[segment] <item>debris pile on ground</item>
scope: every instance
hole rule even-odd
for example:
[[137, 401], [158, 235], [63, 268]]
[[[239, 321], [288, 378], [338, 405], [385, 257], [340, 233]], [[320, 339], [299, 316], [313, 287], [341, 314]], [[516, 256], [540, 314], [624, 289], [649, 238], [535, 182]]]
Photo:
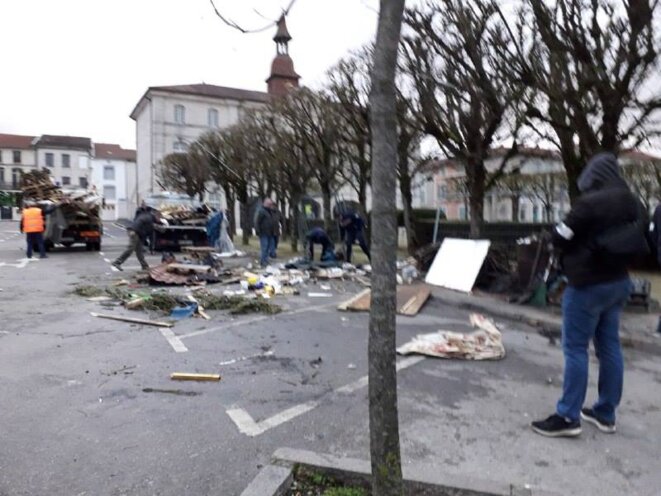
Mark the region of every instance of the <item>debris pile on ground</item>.
[[170, 225], [206, 225], [209, 209], [205, 205], [195, 208], [191, 205], [178, 204], [174, 205], [165, 202], [157, 206], [156, 209], [160, 212], [161, 216], [167, 220]]
[[505, 357], [505, 350], [502, 340], [502, 334], [491, 320], [479, 314], [471, 314], [470, 319], [471, 324], [480, 329], [471, 333], [463, 333], [441, 330], [435, 333], [420, 335], [397, 349], [397, 353], [405, 355], [414, 353], [443, 358], [450, 358], [470, 360], [497, 360]]
[[[253, 313], [276, 314], [283, 310], [280, 306], [253, 296], [235, 296], [217, 295], [207, 290], [198, 290], [192, 295], [177, 295], [169, 293], [165, 290], [151, 291], [138, 290], [115, 287], [102, 288], [93, 286], [83, 285], [75, 287], [73, 293], [106, 306], [111, 302], [115, 302], [114, 306], [121, 305], [130, 310], [140, 310], [154, 312], [164, 315], [169, 315], [176, 320], [181, 317], [174, 311], [178, 310], [185, 317], [196, 315], [208, 318], [204, 310], [228, 310], [230, 314], [235, 315]], [[193, 310], [188, 313], [184, 310]]]

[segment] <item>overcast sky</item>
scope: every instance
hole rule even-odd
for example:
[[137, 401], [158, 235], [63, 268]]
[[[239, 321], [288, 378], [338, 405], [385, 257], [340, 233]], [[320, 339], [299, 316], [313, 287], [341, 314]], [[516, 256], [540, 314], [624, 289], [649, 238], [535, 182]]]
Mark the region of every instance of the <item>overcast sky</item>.
[[[148, 86], [205, 83], [264, 91], [275, 49], [272, 39], [275, 28], [256, 34], [242, 34], [225, 25], [215, 16], [209, 0], [0, 0], [2, 67], [0, 97], [0, 133], [29, 134], [60, 134], [92, 137], [95, 142], [110, 142], [133, 148], [135, 144], [135, 125], [128, 115]], [[296, 0], [287, 21], [291, 35], [290, 52], [303, 84], [314, 86], [322, 80], [326, 70], [351, 49], [358, 48], [372, 39], [376, 30], [378, 0]], [[259, 28], [276, 18], [290, 0], [214, 0], [219, 10], [246, 28]]]

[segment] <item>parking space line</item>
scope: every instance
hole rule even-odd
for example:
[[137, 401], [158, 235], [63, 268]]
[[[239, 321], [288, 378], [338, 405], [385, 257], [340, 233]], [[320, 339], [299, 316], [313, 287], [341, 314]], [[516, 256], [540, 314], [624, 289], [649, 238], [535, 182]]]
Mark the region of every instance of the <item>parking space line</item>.
[[181, 342], [180, 338], [175, 335], [173, 331], [167, 328], [159, 328], [161, 333], [172, 347], [176, 353], [188, 352], [188, 348]]
[[[186, 339], [207, 334], [224, 330], [233, 327], [251, 324], [273, 318], [272, 316], [261, 316], [232, 322], [219, 326], [192, 332], [187, 334], [180, 335], [178, 339]], [[335, 306], [339, 303], [331, 303], [329, 304], [321, 305], [294, 310], [278, 314], [278, 317], [287, 316], [322, 310], [326, 308]]]
[[[291, 420], [312, 410], [320, 405], [322, 401], [316, 400], [296, 405], [263, 420], [256, 422], [246, 410], [241, 408], [234, 408], [226, 410], [226, 413], [235, 424], [241, 433], [253, 437], [260, 435], [272, 428], [278, 426]], [[339, 388], [335, 389], [332, 394], [350, 394], [367, 386], [369, 382], [368, 376], [364, 376], [359, 379]], [[405, 358], [397, 362], [396, 367], [396, 371], [401, 371], [425, 360], [425, 356], [414, 356]]]
[[318, 401], [313, 401], [293, 406], [292, 407], [259, 422], [255, 422], [253, 418], [242, 408], [227, 410], [227, 414], [237, 426], [240, 432], [249, 436], [254, 437], [263, 433], [272, 428], [276, 427], [310, 411], [320, 405]]

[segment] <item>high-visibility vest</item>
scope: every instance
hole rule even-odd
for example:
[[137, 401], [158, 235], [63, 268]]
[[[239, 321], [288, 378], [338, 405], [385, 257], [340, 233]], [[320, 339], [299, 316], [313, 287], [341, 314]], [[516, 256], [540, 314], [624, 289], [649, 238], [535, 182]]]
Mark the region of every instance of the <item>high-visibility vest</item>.
[[44, 221], [42, 211], [40, 208], [35, 207], [32, 207], [24, 209], [23, 214], [23, 231], [26, 233], [39, 233], [44, 232]]

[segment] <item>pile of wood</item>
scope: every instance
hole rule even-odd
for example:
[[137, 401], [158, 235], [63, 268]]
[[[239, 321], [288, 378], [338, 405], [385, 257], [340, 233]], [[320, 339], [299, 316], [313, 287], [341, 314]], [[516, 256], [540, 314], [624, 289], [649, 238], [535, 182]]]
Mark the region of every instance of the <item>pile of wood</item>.
[[95, 194], [88, 192], [66, 192], [52, 182], [51, 177], [47, 170], [36, 170], [24, 174], [22, 178], [22, 191], [24, 200], [30, 200], [38, 202], [49, 202], [60, 207], [63, 211], [65, 217], [78, 216], [95, 218], [99, 218], [99, 210], [100, 198]]
[[190, 207], [182, 205], [162, 205], [158, 210], [165, 219], [172, 224], [195, 225], [199, 224], [202, 225], [206, 224], [207, 213], [203, 211], [199, 211]]

